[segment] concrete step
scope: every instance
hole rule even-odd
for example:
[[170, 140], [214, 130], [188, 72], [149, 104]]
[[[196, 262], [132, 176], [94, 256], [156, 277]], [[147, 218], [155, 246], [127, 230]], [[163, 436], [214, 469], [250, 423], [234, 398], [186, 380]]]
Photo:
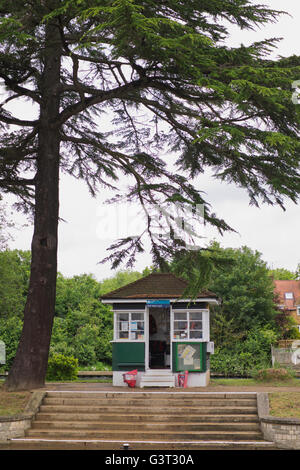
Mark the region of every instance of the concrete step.
[[145, 375], [173, 375], [173, 374], [170, 369], [148, 369], [145, 373]]
[[179, 423], [175, 422], [164, 423], [158, 422], [149, 422], [137, 423], [136, 421], [120, 422], [82, 421], [35, 421], [32, 426], [32, 429], [39, 430], [53, 430], [51, 429], [66, 430], [72, 429], [93, 430], [97, 431], [104, 429], [106, 431], [119, 430], [123, 430], [127, 432], [136, 431], [152, 431], [158, 433], [164, 431], [171, 432], [179, 430], [182, 432], [189, 431], [187, 432], [210, 431], [260, 431], [259, 424], [257, 423], [238, 423], [232, 422], [224, 423], [212, 422], [192, 423], [187, 421]]
[[43, 421], [67, 421], [71, 422], [78, 421], [95, 421], [103, 423], [104, 422], [128, 422], [132, 421], [136, 423], [141, 422], [145, 423], [150, 422], [158, 422], [163, 423], [173, 421], [176, 419], [177, 425], [188, 420], [189, 423], [196, 422], [220, 422], [224, 423], [229, 422], [244, 422], [255, 423], [259, 421], [257, 414], [230, 414], [226, 415], [202, 414], [183, 415], [175, 414], [162, 414], [150, 413], [138, 414], [134, 413], [128, 414], [113, 414], [109, 412], [105, 413], [100, 413], [86, 412], [82, 413], [78, 412], [70, 413], [65, 413], [63, 409], [59, 412], [51, 413], [41, 412], [36, 415], [36, 422]]
[[175, 375], [171, 373], [171, 372], [167, 370], [163, 370], [153, 369], [154, 370], [149, 370], [141, 377], [140, 386], [141, 388], [148, 387], [175, 387]]
[[195, 449], [246, 448], [272, 448], [272, 444], [263, 440], [257, 413], [257, 401], [255, 393], [239, 393], [235, 394], [192, 392], [138, 392], [130, 390], [126, 392], [48, 392], [32, 425], [26, 432], [24, 440], [13, 440], [15, 446], [22, 445], [25, 441], [38, 449], [42, 442], [54, 448], [72, 448], [73, 443], [78, 443], [76, 448], [117, 449], [125, 442], [130, 442], [131, 448], [150, 449]]
[[149, 387], [153, 388], [154, 387], [174, 387], [174, 381], [170, 380], [164, 380], [154, 381], [156, 380], [147, 381], [141, 380], [140, 385], [141, 388]]
[[167, 407], [172, 406], [181, 408], [187, 406], [199, 407], [210, 406], [220, 406], [225, 407], [229, 406], [242, 407], [256, 406], [256, 398], [250, 399], [211, 399], [207, 398], [195, 399], [181, 398], [169, 400], [168, 398], [151, 398], [153, 397], [137, 400], [132, 395], [128, 397], [110, 398], [97, 398], [93, 397], [83, 398], [65, 398], [47, 397], [43, 400], [45, 405], [61, 405], [76, 406], [80, 405], [91, 406], [124, 406], [128, 407], [132, 406], [136, 409], [144, 407], [149, 408], [153, 406]]
[[33, 438], [16, 438], [11, 440], [9, 444], [2, 445], [0, 449], [7, 450], [119, 450], [123, 449], [124, 442], [129, 443], [129, 450], [165, 450], [169, 451], [194, 450], [245, 450], [249, 451], [256, 450], [278, 450], [272, 442], [264, 441], [212, 441], [177, 442], [169, 441], [157, 441], [125, 440], [99, 440], [95, 439], [91, 440], [73, 440]]
[[169, 400], [175, 400], [188, 398], [199, 399], [209, 398], [212, 399], [225, 399], [229, 400], [234, 399], [252, 399], [256, 400], [256, 392], [234, 392], [230, 393], [222, 392], [194, 392], [182, 391], [178, 392], [164, 391], [147, 391], [139, 392], [135, 390], [128, 390], [130, 391], [118, 392], [79, 391], [47, 391], [47, 397], [64, 398], [98, 398], [96, 399], [105, 398], [116, 398], [128, 396], [134, 397], [138, 401], [141, 399], [153, 399], [166, 398]]
[[[149, 413], [164, 414], [166, 411], [166, 407], [162, 406], [140, 407], [139, 409], [135, 408], [128, 408], [128, 406], [121, 406], [117, 405], [113, 406], [79, 405], [41, 405], [40, 410], [41, 412], [62, 413], [60, 412], [67, 413], [109, 413], [117, 415], [122, 414], [133, 415], [138, 414], [146, 416]], [[188, 410], [180, 406], [173, 407], [169, 406], [168, 409], [168, 414], [181, 415], [183, 414], [183, 410], [190, 415], [195, 414], [212, 414], [216, 415], [237, 414], [249, 414], [257, 413], [257, 407], [255, 406], [248, 407], [216, 406], [197, 406], [199, 407], [190, 406]]]
[[258, 431], [218, 431], [214, 430], [208, 431], [187, 431], [173, 430], [171, 431], [145, 430], [140, 431], [128, 430], [125, 433], [120, 430], [110, 430], [102, 429], [96, 430], [76, 429], [28, 429], [25, 434], [27, 437], [44, 438], [80, 439], [110, 439], [123, 439], [126, 443], [128, 439], [135, 440], [157, 440], [162, 441], [166, 440], [179, 442], [183, 440], [188, 441], [206, 441], [213, 440], [232, 441], [241, 440], [246, 441], [257, 440], [262, 440], [262, 434]]

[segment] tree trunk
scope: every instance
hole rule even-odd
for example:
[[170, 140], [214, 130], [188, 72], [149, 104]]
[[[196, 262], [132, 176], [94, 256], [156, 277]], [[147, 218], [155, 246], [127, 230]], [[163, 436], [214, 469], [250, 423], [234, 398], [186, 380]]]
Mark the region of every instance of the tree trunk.
[[44, 386], [47, 368], [49, 349], [55, 308], [57, 265], [57, 239], [59, 200], [59, 155], [60, 137], [59, 130], [55, 125], [59, 112], [59, 94], [61, 59], [60, 37], [58, 28], [53, 20], [45, 26], [44, 70], [40, 87], [42, 101], [40, 107], [39, 134], [39, 145], [37, 159], [34, 230], [31, 249], [32, 253], [31, 271], [29, 289], [24, 315], [24, 321], [22, 333], [16, 356], [5, 384], [6, 390], [20, 390], [38, 388]]

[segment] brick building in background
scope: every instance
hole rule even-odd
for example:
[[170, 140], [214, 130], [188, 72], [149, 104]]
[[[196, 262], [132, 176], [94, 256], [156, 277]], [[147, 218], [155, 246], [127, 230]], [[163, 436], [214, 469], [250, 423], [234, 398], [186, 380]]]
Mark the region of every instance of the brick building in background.
[[300, 333], [300, 280], [274, 280], [275, 288], [275, 293], [277, 294], [278, 302], [278, 306], [286, 311], [296, 320], [298, 327]]

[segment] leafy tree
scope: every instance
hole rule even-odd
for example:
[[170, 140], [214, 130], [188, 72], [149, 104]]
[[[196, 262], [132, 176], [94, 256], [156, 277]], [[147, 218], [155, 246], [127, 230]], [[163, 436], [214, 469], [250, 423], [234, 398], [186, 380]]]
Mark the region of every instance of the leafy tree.
[[293, 280], [297, 279], [297, 273], [284, 268], [278, 268], [274, 269], [268, 270], [271, 277], [275, 280]]
[[[231, 248], [222, 248], [218, 242], [211, 242], [205, 252], [201, 253], [200, 258], [196, 251], [192, 251], [187, 255], [200, 260], [206, 268], [205, 287], [215, 293], [221, 300], [221, 305], [212, 309], [212, 329], [222, 342], [232, 342], [232, 336], [235, 332], [237, 341], [239, 335], [256, 326], [274, 322], [276, 307], [274, 301], [274, 286], [266, 264], [261, 258], [261, 254], [245, 246], [237, 249]], [[197, 280], [203, 272], [203, 267], [195, 267], [193, 274], [189, 268], [189, 262], [185, 262], [184, 258], [178, 260], [176, 256], [170, 267], [171, 271], [178, 272], [178, 262], [186, 266], [182, 276], [187, 280], [191, 276]]]
[[224, 254], [233, 261], [228, 267], [224, 267], [219, 271], [215, 269], [212, 273], [209, 285], [210, 289], [214, 292], [222, 299], [222, 304], [221, 309], [226, 320], [229, 321], [233, 320], [236, 331], [246, 331], [255, 327], [265, 325], [268, 323], [275, 325], [274, 320], [276, 311], [274, 301], [274, 289], [273, 282], [269, 275], [266, 263], [261, 258], [261, 254], [246, 247], [236, 249], [228, 248], [224, 249]]
[[61, 354], [67, 357], [74, 356], [74, 347], [73, 340], [74, 336], [71, 337], [71, 342], [66, 329], [66, 322], [64, 318], [59, 317], [55, 317], [54, 319], [51, 339], [50, 348], [50, 354]]
[[57, 353], [77, 358], [80, 366], [92, 366], [97, 362], [111, 363], [111, 341], [113, 338], [113, 315], [110, 307], [100, 303], [98, 299], [90, 297], [90, 293], [87, 294], [73, 311], [70, 307], [65, 317], [55, 317], [50, 347], [51, 354]]
[[100, 285], [101, 295], [107, 294], [106, 293], [119, 288], [125, 285], [135, 281], [150, 273], [145, 269], [142, 274], [136, 271], [119, 271], [113, 276], [109, 278], [101, 280], [101, 287]]
[[17, 315], [13, 315], [7, 318], [0, 317], [0, 340], [4, 341], [6, 352], [6, 362], [4, 366], [4, 370], [9, 370], [13, 362], [19, 342], [21, 334], [22, 328], [22, 320]]
[[[4, 83], [6, 92], [0, 107], [2, 134], [0, 150], [0, 186], [4, 192], [16, 194], [26, 208], [34, 207], [34, 228], [30, 285], [24, 313], [24, 326], [18, 351], [6, 384], [8, 390], [43, 386], [55, 308], [57, 259], [57, 229], [59, 213], [59, 171], [65, 171], [86, 181], [93, 195], [102, 184], [118, 192], [118, 179], [122, 173], [129, 182], [124, 197], [126, 201], [138, 200], [146, 217], [145, 231], [118, 241], [110, 247], [111, 253], [107, 258], [115, 269], [124, 260], [131, 269], [137, 254], [144, 250], [144, 237], [149, 236], [154, 264], [164, 268], [179, 247], [185, 253], [185, 238], [177, 235], [178, 227], [173, 207], [181, 204], [191, 208], [203, 204], [205, 220], [223, 232], [231, 228], [212, 212], [201, 191], [195, 189], [191, 181], [208, 167], [215, 169], [216, 177], [239, 185], [247, 190], [252, 203], [258, 204], [262, 201], [283, 206], [284, 198], [297, 199], [299, 191], [299, 109], [292, 102], [291, 83], [299, 78], [300, 60], [296, 56], [271, 61], [267, 53], [278, 44], [274, 38], [246, 46], [230, 47], [225, 43], [229, 34], [226, 24], [232, 23], [243, 29], [250, 29], [277, 20], [279, 12], [241, 0], [174, 1], [106, 0], [8, 0], [0, 5], [0, 77]], [[33, 104], [34, 117], [18, 116], [11, 111], [11, 105], [25, 98]], [[171, 236], [160, 237], [156, 229], [161, 226], [170, 229]], [[176, 162], [162, 156], [171, 152], [179, 155]], [[118, 193], [114, 200], [121, 200]]]
[[296, 320], [291, 316], [290, 312], [286, 309], [281, 309], [277, 308], [277, 312], [275, 318], [276, 326], [279, 333], [279, 339], [300, 339], [300, 333], [298, 329]]
[[88, 274], [76, 275], [70, 278], [65, 278], [62, 274], [58, 273], [57, 280], [56, 299], [55, 314], [61, 317], [65, 317], [70, 310], [72, 311], [77, 309], [82, 302], [86, 299], [99, 299], [102, 293], [100, 284], [92, 274]]
[[228, 319], [221, 309], [213, 309], [212, 307], [210, 317], [211, 327], [211, 338], [215, 343], [217, 348], [231, 348], [232, 344], [236, 343], [240, 341], [244, 338], [245, 332], [243, 331], [238, 331], [234, 321], [234, 318]]
[[19, 318], [23, 318], [23, 312], [28, 291], [30, 268], [30, 251], [12, 250], [6, 250], [4, 251], [0, 251], [0, 318], [2, 317], [7, 318], [11, 316], [18, 316]]

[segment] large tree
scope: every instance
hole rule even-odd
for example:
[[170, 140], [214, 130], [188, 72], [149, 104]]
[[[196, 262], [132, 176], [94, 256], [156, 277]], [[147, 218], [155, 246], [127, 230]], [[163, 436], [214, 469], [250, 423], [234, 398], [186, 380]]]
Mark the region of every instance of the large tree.
[[[166, 0], [159, 2], [148, 0], [7, 0], [0, 5], [0, 75], [6, 95], [0, 106], [1, 141], [0, 150], [0, 188], [19, 197], [24, 208], [34, 210], [34, 228], [30, 284], [24, 315], [24, 325], [19, 347], [6, 384], [7, 389], [39, 387], [44, 384], [54, 311], [57, 262], [57, 230], [59, 215], [59, 172], [64, 171], [85, 180], [93, 194], [102, 185], [116, 190], [115, 202], [119, 200], [119, 179], [122, 174], [129, 180], [124, 200], [139, 202], [146, 216], [144, 233], [118, 241], [112, 246], [109, 258], [114, 268], [127, 258], [127, 267], [132, 266], [136, 254], [144, 250], [144, 236], [150, 237], [154, 264], [162, 268], [175, 252], [187, 250], [184, 237], [176, 234], [178, 219], [172, 205], [180, 203], [193, 208], [203, 203], [205, 221], [215, 226], [222, 232], [231, 228], [212, 212], [202, 193], [191, 182], [209, 166], [218, 178], [234, 183], [248, 190], [252, 204], [258, 204], [262, 201], [283, 206], [285, 197], [296, 201], [299, 191], [299, 107], [292, 102], [292, 83], [300, 77], [300, 57], [271, 59], [267, 56], [276, 43], [276, 38], [246, 46], [230, 47], [226, 41], [232, 24], [242, 29], [252, 29], [276, 20], [280, 13], [246, 0], [208, 0], [196, 1]], [[32, 104], [34, 116], [13, 114], [13, 104], [25, 98]], [[172, 225], [169, 237], [159, 236], [156, 227]], [[198, 232], [189, 219], [188, 232]], [[158, 218], [157, 206], [163, 207]]]

